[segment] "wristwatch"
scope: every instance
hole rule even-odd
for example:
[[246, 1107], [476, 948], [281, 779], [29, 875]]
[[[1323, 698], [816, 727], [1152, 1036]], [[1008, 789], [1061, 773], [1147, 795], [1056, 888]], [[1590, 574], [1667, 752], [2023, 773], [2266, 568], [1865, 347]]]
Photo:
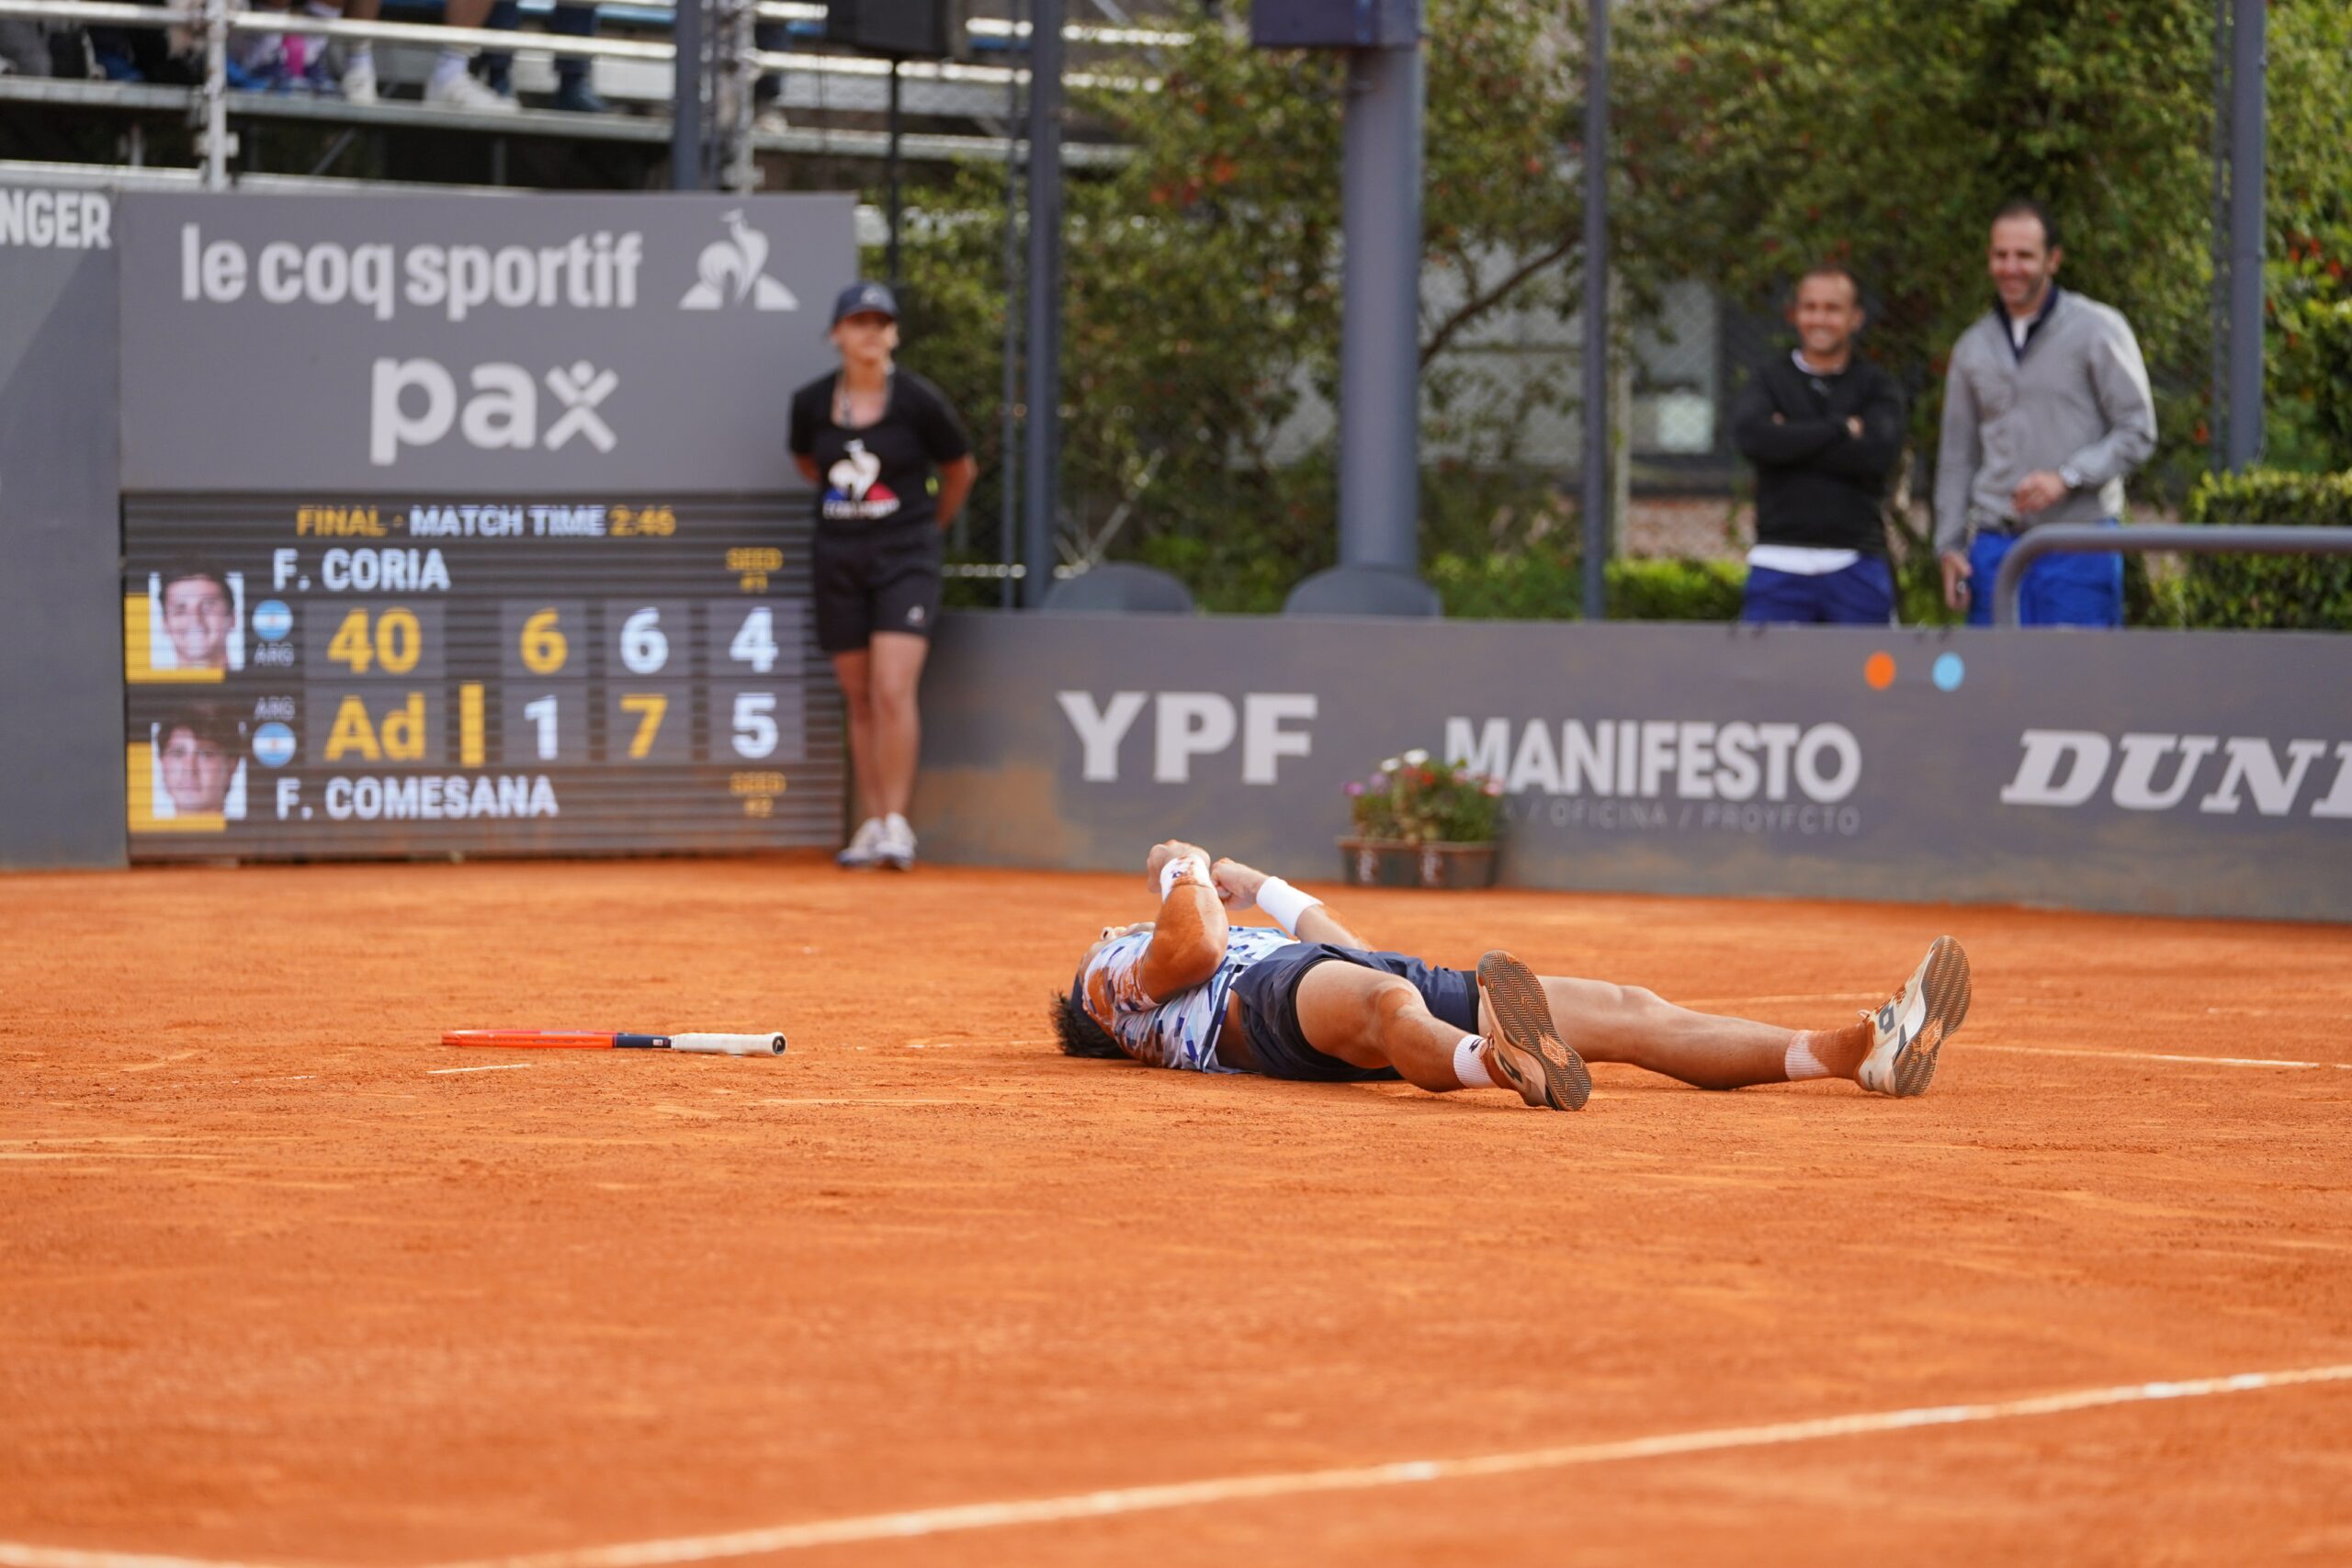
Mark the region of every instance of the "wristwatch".
[[2059, 477], [2069, 491], [2077, 491], [2085, 487], [2083, 478], [2070, 464], [2060, 468], [2057, 471]]

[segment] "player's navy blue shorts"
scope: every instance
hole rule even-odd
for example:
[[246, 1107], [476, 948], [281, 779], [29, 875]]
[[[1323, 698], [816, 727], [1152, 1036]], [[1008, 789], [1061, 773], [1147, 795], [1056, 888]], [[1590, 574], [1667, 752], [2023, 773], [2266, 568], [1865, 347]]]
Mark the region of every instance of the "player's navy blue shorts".
[[1246, 1039], [1261, 1073], [1272, 1077], [1321, 1082], [1396, 1079], [1400, 1076], [1394, 1067], [1362, 1068], [1317, 1050], [1306, 1040], [1298, 1021], [1295, 1003], [1298, 987], [1310, 968], [1326, 962], [1344, 962], [1400, 976], [1414, 986], [1433, 1015], [1470, 1033], [1478, 1030], [1478, 999], [1476, 972], [1438, 967], [1404, 953], [1357, 950], [1326, 943], [1294, 942], [1243, 968], [1233, 986], [1242, 1003]]

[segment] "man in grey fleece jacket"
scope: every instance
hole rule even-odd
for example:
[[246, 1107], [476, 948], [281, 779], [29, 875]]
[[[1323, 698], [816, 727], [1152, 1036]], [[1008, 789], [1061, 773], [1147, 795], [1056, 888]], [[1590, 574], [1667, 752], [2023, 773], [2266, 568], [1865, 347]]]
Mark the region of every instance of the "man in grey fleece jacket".
[[[2049, 214], [2037, 203], [2018, 200], [2004, 207], [1993, 221], [1988, 262], [1999, 305], [1962, 334], [1950, 358], [1936, 488], [1936, 537], [1948, 605], [1966, 611], [1971, 625], [1990, 625], [1993, 582], [2003, 557], [2026, 528], [2056, 523], [2117, 525], [2123, 506], [2123, 478], [2153, 451], [2156, 426], [2149, 382], [2135, 335], [2120, 311], [2054, 286], [2063, 254]], [[2118, 626], [2122, 618], [2121, 556], [2100, 552], [2045, 556], [2028, 571], [2020, 595], [2020, 619], [2027, 625]]]

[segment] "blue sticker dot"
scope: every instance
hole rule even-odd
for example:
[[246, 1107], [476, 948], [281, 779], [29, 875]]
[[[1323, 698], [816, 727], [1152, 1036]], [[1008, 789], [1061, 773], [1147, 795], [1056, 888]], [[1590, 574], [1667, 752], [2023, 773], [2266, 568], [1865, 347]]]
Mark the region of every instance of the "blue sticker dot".
[[1932, 679], [1938, 689], [1947, 692], [1954, 691], [1961, 686], [1965, 677], [1964, 660], [1956, 652], [1945, 652], [1935, 660], [1932, 668]]

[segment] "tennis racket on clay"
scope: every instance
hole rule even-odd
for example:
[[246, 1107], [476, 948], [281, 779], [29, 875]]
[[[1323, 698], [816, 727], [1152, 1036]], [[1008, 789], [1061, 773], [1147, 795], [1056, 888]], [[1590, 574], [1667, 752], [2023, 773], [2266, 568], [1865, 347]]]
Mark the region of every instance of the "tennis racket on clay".
[[749, 1056], [780, 1056], [786, 1051], [786, 1037], [781, 1032], [750, 1033], [690, 1032], [672, 1034], [613, 1032], [498, 1029], [446, 1031], [441, 1037], [443, 1045], [503, 1049], [639, 1049]]

